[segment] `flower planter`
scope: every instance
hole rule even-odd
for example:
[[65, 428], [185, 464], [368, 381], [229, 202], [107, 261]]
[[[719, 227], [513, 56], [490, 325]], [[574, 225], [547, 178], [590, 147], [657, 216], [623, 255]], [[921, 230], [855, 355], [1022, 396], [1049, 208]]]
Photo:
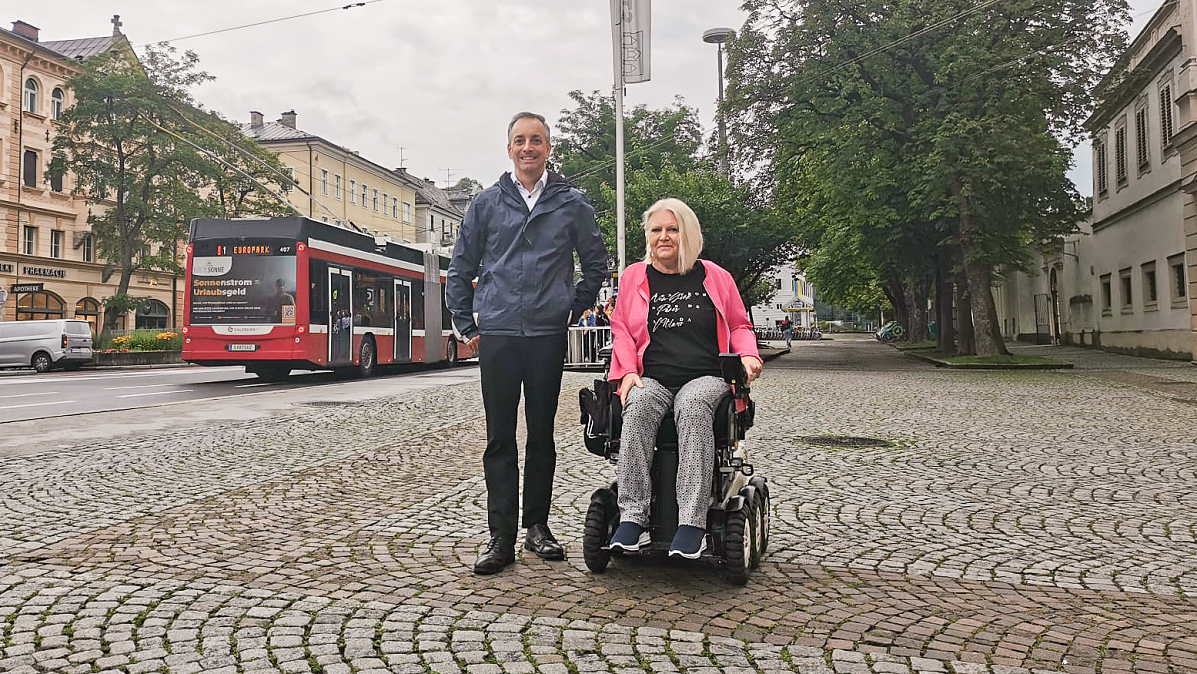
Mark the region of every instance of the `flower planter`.
[[110, 353], [94, 352], [92, 366], [118, 366], [151, 365], [182, 363], [181, 351], [145, 351], [141, 352], [114, 352]]

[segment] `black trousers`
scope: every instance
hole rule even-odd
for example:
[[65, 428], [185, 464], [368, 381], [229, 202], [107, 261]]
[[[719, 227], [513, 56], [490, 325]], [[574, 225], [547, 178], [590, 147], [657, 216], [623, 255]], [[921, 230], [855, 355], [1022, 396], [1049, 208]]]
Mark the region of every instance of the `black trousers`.
[[487, 424], [487, 442], [483, 462], [488, 495], [488, 523], [491, 536], [516, 536], [519, 498], [519, 470], [516, 431], [518, 408], [522, 389], [525, 400], [525, 419], [527, 434], [524, 463], [523, 502], [523, 527], [547, 522], [551, 502], [556, 456], [553, 434], [567, 343], [566, 333], [558, 335], [527, 337], [482, 335], [479, 344], [479, 357], [482, 391]]

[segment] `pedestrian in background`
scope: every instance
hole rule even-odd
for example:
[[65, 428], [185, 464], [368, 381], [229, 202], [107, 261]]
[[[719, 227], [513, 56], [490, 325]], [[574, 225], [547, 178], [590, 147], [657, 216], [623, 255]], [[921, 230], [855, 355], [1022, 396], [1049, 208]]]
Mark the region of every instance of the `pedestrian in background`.
[[[593, 305], [606, 274], [606, 249], [594, 217], [594, 208], [579, 190], [546, 168], [551, 149], [549, 128], [543, 116], [521, 111], [508, 125], [508, 152], [514, 169], [476, 197], [464, 217], [447, 276], [446, 296], [456, 336], [479, 358], [482, 392], [487, 424], [487, 441], [483, 456], [490, 541], [472, 568], [479, 574], [495, 573], [514, 562], [520, 509], [519, 468], [516, 428], [521, 389], [525, 398], [526, 437], [521, 525], [527, 529], [524, 548], [546, 559], [564, 559], [564, 550], [548, 528], [556, 456], [553, 434], [567, 344], [568, 326]], [[580, 280], [573, 284], [575, 250], [582, 270]], [[480, 265], [485, 271], [473, 287]]]
[[787, 348], [790, 348], [793, 335], [793, 324], [787, 315], [783, 319], [780, 325], [782, 335], [786, 343]]

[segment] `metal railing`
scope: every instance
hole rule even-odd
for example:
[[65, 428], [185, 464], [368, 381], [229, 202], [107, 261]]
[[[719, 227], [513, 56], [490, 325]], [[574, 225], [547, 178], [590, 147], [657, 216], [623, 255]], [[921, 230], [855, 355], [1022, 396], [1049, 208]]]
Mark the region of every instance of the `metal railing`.
[[567, 351], [565, 367], [569, 369], [591, 369], [600, 370], [605, 366], [599, 352], [613, 340], [610, 326], [595, 327], [570, 327], [568, 334]]

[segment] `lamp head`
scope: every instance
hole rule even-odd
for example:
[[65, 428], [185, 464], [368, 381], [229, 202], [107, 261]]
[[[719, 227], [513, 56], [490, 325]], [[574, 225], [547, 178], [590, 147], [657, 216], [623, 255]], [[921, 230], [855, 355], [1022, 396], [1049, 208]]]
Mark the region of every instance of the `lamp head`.
[[729, 28], [712, 28], [703, 32], [703, 41], [709, 43], [714, 43], [719, 44], [724, 42], [729, 38], [733, 31]]

